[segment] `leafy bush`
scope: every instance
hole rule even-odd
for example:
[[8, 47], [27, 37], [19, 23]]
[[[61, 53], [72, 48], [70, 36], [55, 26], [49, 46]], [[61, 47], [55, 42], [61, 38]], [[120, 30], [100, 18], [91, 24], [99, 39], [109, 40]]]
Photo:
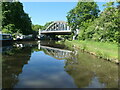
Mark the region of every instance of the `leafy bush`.
[[[94, 20], [93, 22], [89, 22], [89, 25], [87, 21], [84, 25], [84, 26], [85, 27], [80, 29], [79, 38], [80, 40], [91, 39], [96, 41], [109, 42], [119, 42], [118, 39], [120, 37], [119, 28], [119, 23], [117, 19], [119, 18], [118, 11], [119, 9], [116, 7], [110, 6], [108, 7], [101, 13], [99, 17]], [[86, 27], [87, 25], [87, 29]]]
[[2, 32], [5, 33], [7, 33], [12, 34], [20, 31], [18, 28], [17, 30], [14, 24], [9, 24], [7, 25], [6, 26], [2, 28]]

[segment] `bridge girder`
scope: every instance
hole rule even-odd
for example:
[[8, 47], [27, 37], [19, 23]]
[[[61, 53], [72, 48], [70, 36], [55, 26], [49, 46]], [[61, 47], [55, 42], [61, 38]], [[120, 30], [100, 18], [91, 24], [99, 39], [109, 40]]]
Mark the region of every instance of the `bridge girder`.
[[46, 30], [41, 31], [41, 34], [49, 34], [62, 35], [70, 35], [71, 33], [71, 29], [68, 25], [67, 22], [63, 21], [55, 21], [47, 27]]

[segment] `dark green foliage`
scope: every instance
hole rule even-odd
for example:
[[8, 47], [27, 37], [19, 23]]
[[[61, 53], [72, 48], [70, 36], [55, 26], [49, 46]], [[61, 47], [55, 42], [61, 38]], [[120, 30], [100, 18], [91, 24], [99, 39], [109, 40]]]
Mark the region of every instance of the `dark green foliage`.
[[90, 19], [93, 20], [97, 17], [98, 17], [99, 10], [97, 4], [94, 2], [78, 2], [77, 6], [68, 12], [68, 13], [67, 17], [69, 26], [74, 30], [78, 28], [82, 28], [80, 27], [85, 25], [83, 24]]
[[32, 25], [32, 30], [35, 31], [39, 31], [39, 29], [42, 30], [43, 26], [39, 25]]
[[[77, 6], [69, 12], [67, 18], [68, 18], [68, 22], [69, 24], [72, 28], [74, 30], [78, 28], [80, 29], [80, 34], [79, 32], [78, 39], [81, 40], [91, 40], [109, 42], [119, 42], [120, 32], [119, 34], [120, 24], [120, 5], [119, 1], [117, 6], [114, 5], [114, 2], [109, 2], [104, 5], [105, 7], [106, 5], [106, 7], [102, 13], [98, 16], [98, 11], [99, 11], [97, 6], [96, 3], [90, 2], [78, 2]], [[87, 12], [92, 12], [92, 14], [90, 13]], [[93, 8], [94, 6], [94, 10]], [[88, 7], [90, 8], [87, 8]]]
[[[20, 31], [18, 32], [26, 35], [32, 33], [31, 23], [31, 19], [29, 18], [28, 14], [27, 14], [24, 12], [22, 3], [18, 2], [3, 2], [2, 5], [2, 17], [3, 15], [2, 22], [2, 26], [3, 30], [6, 26], [11, 27], [8, 25], [12, 25], [10, 24], [14, 25], [15, 29], [19, 30]], [[13, 29], [12, 33], [14, 33], [18, 31], [14, 31]], [[8, 31], [9, 33], [9, 30]]]
[[113, 3], [110, 2], [110, 3], [105, 4], [107, 5], [107, 9], [106, 7], [105, 10], [100, 14], [99, 18], [96, 19], [92, 22], [90, 24], [87, 28], [83, 29], [81, 29], [81, 33], [79, 35], [79, 39], [83, 39], [81, 40], [87, 39], [91, 39], [97, 41], [103, 41], [114, 42], [118, 42], [118, 38], [120, 37], [119, 31], [119, 27], [120, 23], [118, 11], [119, 9], [113, 6]]
[[4, 27], [2, 30], [2, 32], [11, 34], [20, 32], [20, 30], [18, 28], [17, 30], [14, 24], [9, 24], [5, 26]]
[[49, 25], [53, 23], [53, 21], [49, 22], [48, 22], [43, 26], [42, 30], [45, 30]]
[[32, 25], [33, 35], [34, 38], [37, 38], [37, 36], [39, 33], [39, 29], [42, 30], [43, 26], [39, 25]]

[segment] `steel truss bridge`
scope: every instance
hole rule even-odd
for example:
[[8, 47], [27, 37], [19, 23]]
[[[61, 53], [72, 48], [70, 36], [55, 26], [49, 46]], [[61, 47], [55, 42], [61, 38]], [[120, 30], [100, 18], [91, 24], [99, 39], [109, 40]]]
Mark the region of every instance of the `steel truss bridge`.
[[61, 35], [70, 35], [71, 33], [71, 29], [65, 21], [55, 21], [49, 25], [46, 29], [46, 30], [39, 31], [40, 34], [48, 34]]

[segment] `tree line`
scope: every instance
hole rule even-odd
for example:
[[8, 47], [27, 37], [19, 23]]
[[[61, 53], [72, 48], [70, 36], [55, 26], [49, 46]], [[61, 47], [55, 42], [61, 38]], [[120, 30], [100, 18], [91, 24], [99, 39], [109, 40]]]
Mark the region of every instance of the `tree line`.
[[79, 29], [79, 34], [77, 38], [79, 40], [92, 40], [106, 42], [113, 42], [117, 43], [119, 42], [120, 32], [119, 34], [120, 24], [120, 3], [119, 1], [117, 2], [108, 2], [105, 4], [103, 5], [106, 7], [100, 14], [100, 11], [98, 5], [97, 6], [96, 2], [78, 2], [76, 7], [69, 11], [67, 15], [68, 24], [71, 28], [73, 32], [73, 34], [76, 29]]
[[12, 34], [19, 33], [23, 34], [25, 35], [34, 33], [31, 31], [33, 31], [31, 26], [32, 26], [31, 18], [30, 18], [28, 14], [24, 12], [22, 2], [21, 4], [18, 0], [17, 2], [2, 2], [2, 32], [4, 33], [8, 33]]
[[[100, 12], [99, 8], [96, 2], [78, 2], [75, 8], [71, 9], [67, 14], [67, 20], [68, 24], [71, 28], [73, 33], [71, 36], [63, 36], [69, 38], [71, 38], [73, 34], [74, 36], [74, 31], [77, 29], [79, 29], [79, 34], [77, 38], [79, 40], [92, 40], [106, 42], [119, 42], [120, 32], [119, 34], [120, 22], [120, 2], [119, 0], [116, 2], [109, 2], [104, 5], [106, 8], [105, 7], [104, 11]], [[18, 0], [17, 2], [2, 2], [1, 6], [2, 4], [2, 15], [1, 17], [0, 15], [0, 20], [2, 20], [2, 31], [3, 33], [7, 33], [14, 34], [19, 33], [24, 34], [24, 35], [37, 33], [39, 29], [44, 30], [54, 21], [48, 22], [43, 26], [41, 25], [33, 25], [31, 21], [31, 19], [28, 14], [24, 12], [22, 2], [21, 4]], [[1, 18], [2, 16], [2, 19]]]
[[15, 2], [2, 2], [2, 4], [0, 4], [2, 8], [2, 14], [0, 14], [1, 15], [3, 16], [0, 16], [0, 20], [2, 21], [2, 32], [4, 33], [8, 33], [13, 35], [18, 34], [28, 35], [29, 34], [33, 34], [37, 35], [39, 29], [43, 30], [47, 28], [48, 25], [52, 23], [52, 20], [51, 22], [47, 22], [44, 26], [40, 25], [36, 25], [32, 24], [31, 19], [28, 14], [24, 12], [23, 8], [23, 4], [21, 2], [17, 1]]

